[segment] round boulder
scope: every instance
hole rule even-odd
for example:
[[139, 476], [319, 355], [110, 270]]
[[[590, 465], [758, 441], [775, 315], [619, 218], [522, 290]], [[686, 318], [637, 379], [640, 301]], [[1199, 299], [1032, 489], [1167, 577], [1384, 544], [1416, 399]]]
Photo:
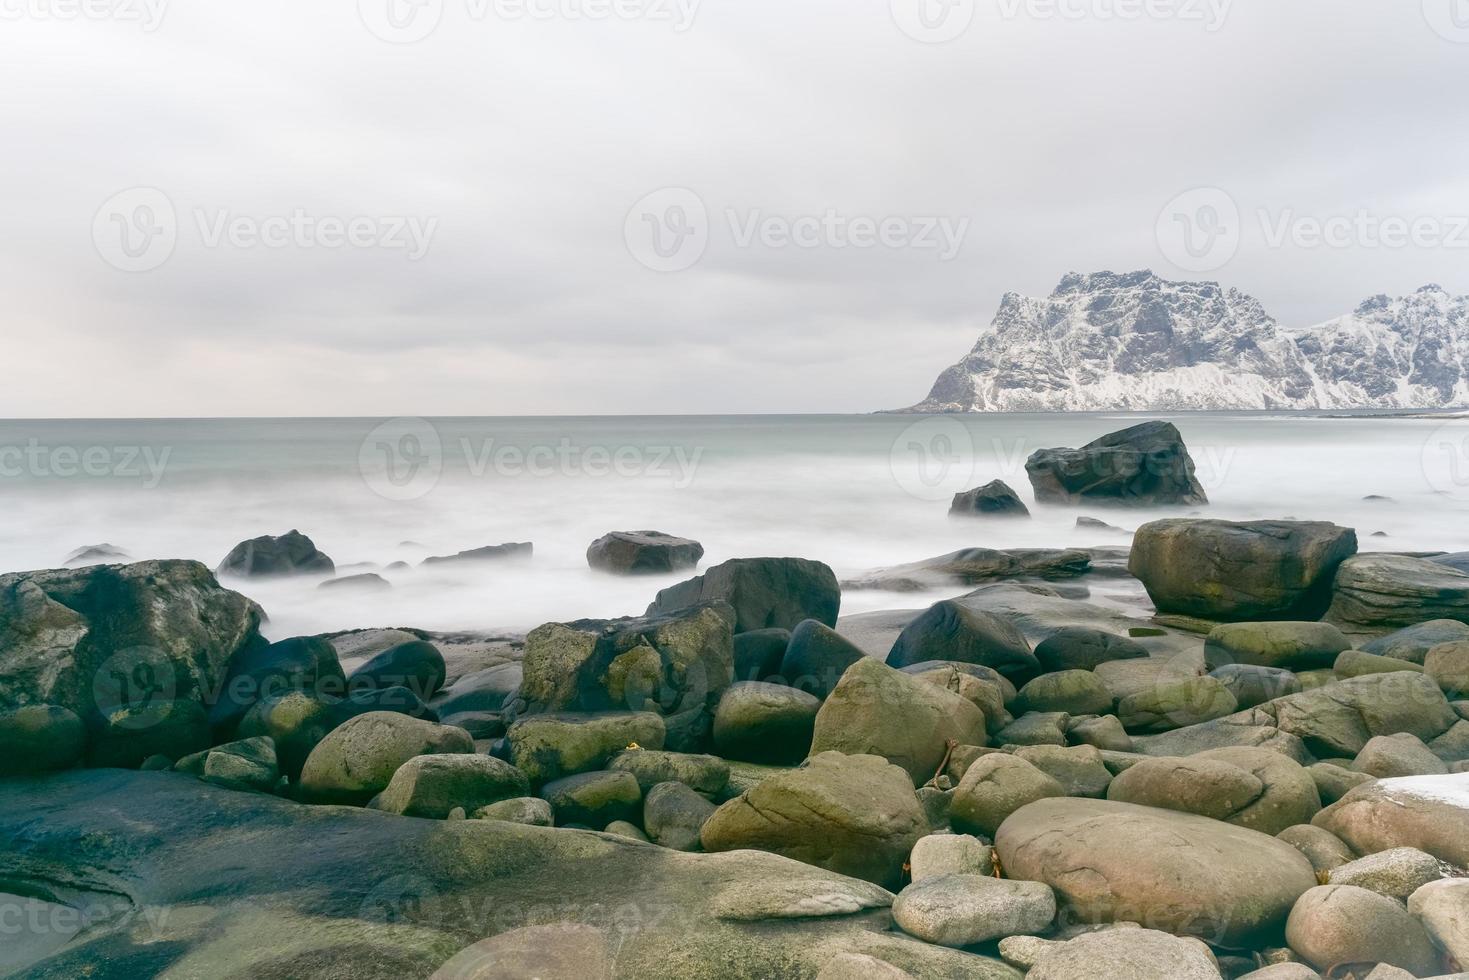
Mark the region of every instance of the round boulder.
[[446, 667], [444, 659], [437, 647], [426, 641], [416, 640], [395, 645], [379, 653], [352, 673], [348, 680], [348, 689], [354, 692], [400, 687], [408, 688], [421, 700], [426, 702], [441, 690], [446, 679]]
[[1129, 638], [1091, 627], [1070, 626], [1061, 628], [1037, 645], [1034, 652], [1043, 670], [1049, 672], [1069, 670], [1092, 670], [1101, 664], [1119, 660], [1146, 659], [1150, 656], [1147, 648]]
[[1108, 930], [1080, 935], [1066, 942], [1048, 946], [1040, 953], [1034, 966], [1025, 976], [1029, 980], [1220, 980], [1221, 974], [1213, 955], [1203, 943], [1154, 930], [1129, 928]]
[[1061, 712], [1076, 715], [1099, 715], [1111, 712], [1114, 700], [1101, 680], [1089, 670], [1073, 669], [1044, 674], [1024, 685], [1019, 691], [1016, 703], [1016, 714], [1031, 712]]
[[395, 772], [387, 786], [374, 800], [373, 807], [386, 812], [443, 820], [457, 807], [470, 813], [503, 800], [525, 797], [530, 789], [524, 774], [504, 761], [484, 755], [458, 754], [421, 755], [408, 760]]
[[300, 783], [303, 796], [315, 802], [363, 804], [387, 787], [397, 770], [410, 759], [423, 755], [474, 753], [473, 739], [464, 730], [417, 719], [393, 712], [370, 712], [351, 719], [328, 734], [311, 752], [303, 768]]
[[71, 768], [81, 762], [84, 751], [85, 735], [83, 722], [74, 712], [60, 705], [31, 705], [0, 712], [0, 776], [26, 775]]
[[1053, 778], [1022, 759], [1001, 752], [982, 756], [970, 765], [954, 792], [950, 810], [950, 822], [956, 832], [992, 836], [1005, 820], [1017, 810], [1038, 800], [1066, 795], [1064, 787]]
[[867, 658], [862, 650], [833, 629], [815, 620], [804, 620], [793, 630], [781, 663], [780, 680], [792, 687], [809, 692], [822, 699], [828, 695], [851, 665]]
[[635, 531], [631, 532], [612, 532], [594, 541], [588, 548], [587, 559], [589, 566], [600, 571], [623, 575], [670, 573], [696, 567], [704, 555], [704, 548], [699, 542], [656, 531]]
[[913, 621], [901, 632], [887, 658], [888, 666], [902, 668], [931, 661], [945, 661], [976, 664], [992, 668], [1015, 683], [1023, 683], [1040, 674], [1040, 665], [1025, 638], [1013, 624], [990, 613], [970, 609], [954, 599], [935, 604]]
[[1388, 963], [1421, 978], [1438, 973], [1439, 955], [1422, 924], [1398, 901], [1361, 887], [1329, 884], [1310, 889], [1301, 896], [1290, 913], [1285, 935], [1290, 947], [1304, 959], [1321, 970], [1334, 969], [1342, 965]]
[[816, 718], [822, 704], [815, 696], [803, 691], [781, 685], [756, 682], [740, 682], [730, 686], [721, 697], [713, 723], [714, 749], [725, 758], [749, 762], [773, 764], [794, 764], [809, 755]]
[[1015, 935], [1040, 933], [1049, 928], [1056, 914], [1056, 897], [1049, 887], [1038, 882], [1005, 880], [976, 874], [944, 874], [923, 879], [905, 888], [894, 901], [892, 909], [894, 919], [905, 932], [927, 942], [957, 948]]

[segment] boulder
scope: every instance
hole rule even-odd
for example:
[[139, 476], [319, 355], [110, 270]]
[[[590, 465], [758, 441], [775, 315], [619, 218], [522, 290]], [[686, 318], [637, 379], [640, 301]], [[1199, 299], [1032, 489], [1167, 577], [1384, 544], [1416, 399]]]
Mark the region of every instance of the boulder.
[[1335, 834], [1361, 855], [1402, 847], [1414, 847], [1458, 867], [1469, 867], [1469, 774], [1378, 780], [1354, 789], [1334, 805], [1326, 808], [1313, 819], [1313, 824]]
[[1059, 782], [1030, 763], [1014, 756], [997, 753], [983, 756], [970, 765], [955, 790], [950, 809], [950, 820], [955, 832], [992, 836], [1010, 815], [1027, 805], [1043, 799], [1065, 796], [1065, 789]]
[[337, 591], [378, 592], [392, 590], [392, 583], [377, 573], [359, 573], [326, 580], [318, 584], [318, 590]]
[[1058, 782], [1068, 796], [1099, 798], [1105, 795], [1113, 777], [1105, 765], [1100, 750], [1091, 746], [1064, 747], [1046, 745], [1014, 748], [1014, 756], [1029, 763]]
[[1268, 748], [1303, 764], [1311, 760], [1312, 756], [1300, 738], [1275, 727], [1273, 718], [1244, 713], [1155, 735], [1139, 735], [1133, 739], [1135, 752], [1151, 756], [1188, 756], [1215, 748], [1238, 747]]
[[1011, 881], [975, 874], [941, 874], [913, 882], [898, 895], [892, 906], [894, 921], [907, 933], [930, 943], [958, 948], [1019, 934], [1034, 934], [1047, 931], [1056, 915], [1056, 897], [1047, 885], [1029, 881]]
[[972, 609], [956, 601], [948, 600], [935, 604], [905, 627], [893, 646], [886, 661], [890, 667], [901, 668], [932, 661], [967, 663], [990, 667], [1015, 683], [1024, 683], [1040, 673], [1040, 665], [1025, 638], [1013, 624], [992, 614]]
[[607, 770], [632, 772], [645, 794], [658, 784], [668, 782], [680, 783], [707, 797], [714, 797], [723, 792], [729, 783], [730, 773], [729, 764], [724, 760], [710, 755], [693, 755], [645, 749], [621, 751], [608, 762]]
[[548, 712], [652, 712], [664, 717], [669, 749], [696, 753], [707, 748], [715, 707], [733, 678], [733, 649], [730, 613], [726, 606], [705, 606], [639, 619], [591, 620], [541, 626], [526, 636], [520, 696], [507, 709], [507, 719]]
[[1430, 620], [1450, 619], [1463, 622], [1469, 619], [1469, 575], [1423, 559], [1401, 555], [1367, 554], [1357, 556], [1343, 563], [1336, 577], [1332, 604], [1326, 616], [1332, 621], [1356, 630], [1375, 630], [1421, 624]]
[[984, 713], [962, 697], [921, 681], [865, 656], [847, 670], [816, 716], [811, 751], [815, 754], [831, 751], [881, 757], [908, 772], [915, 787], [932, 779], [948, 756], [948, 743], [978, 745], [986, 740]]
[[905, 771], [874, 756], [850, 756], [830, 751], [813, 756], [803, 768], [775, 774], [721, 806], [704, 825], [700, 838], [707, 852], [749, 849], [769, 851], [829, 870], [889, 887], [899, 882], [903, 866], [917, 840], [928, 832], [926, 817], [915, 796], [911, 779]]
[[921, 838], [914, 847], [909, 861], [911, 878], [915, 883], [931, 877], [950, 874], [992, 875], [994, 870], [992, 848], [972, 835], [958, 834], [934, 834]]
[[240, 791], [269, 792], [275, 790], [280, 778], [274, 744], [269, 737], [255, 737], [211, 748], [180, 759], [173, 767], [175, 771], [183, 772], [223, 787]]
[[815, 620], [805, 620], [793, 630], [782, 660], [778, 679], [789, 686], [811, 693], [820, 699], [826, 698], [850, 666], [867, 658], [863, 651], [831, 628]]
[[713, 741], [715, 749], [721, 756], [742, 761], [776, 764], [793, 764], [808, 756], [821, 701], [805, 691], [780, 685], [755, 682], [740, 682], [730, 686], [721, 697], [713, 723]]
[[1031, 516], [1029, 510], [1012, 488], [999, 479], [984, 486], [954, 495], [949, 514], [957, 516], [978, 516], [1014, 518]]
[[518, 691], [523, 680], [523, 665], [519, 662], [511, 662], [480, 669], [459, 677], [453, 684], [440, 692], [435, 701], [435, 709], [445, 717], [467, 712], [501, 711], [505, 705]]
[[1331, 684], [1266, 703], [1231, 717], [1243, 724], [1269, 725], [1300, 738], [1315, 756], [1326, 759], [1356, 756], [1373, 736], [1408, 732], [1427, 742], [1447, 732], [1459, 719], [1435, 683], [1424, 675], [1398, 672], [1363, 676]]
[[1242, 664], [1228, 664], [1211, 671], [1210, 676], [1218, 679], [1235, 698], [1240, 709], [1246, 709], [1275, 699], [1302, 692], [1301, 680], [1290, 670]]
[[672, 573], [696, 567], [704, 555], [704, 548], [699, 542], [656, 531], [637, 531], [633, 532], [612, 532], [594, 541], [587, 550], [587, 560], [590, 567], [601, 571], [622, 575]]
[[1293, 846], [1255, 831], [1195, 815], [1111, 801], [1045, 798], [1020, 809], [1007, 819], [996, 834], [996, 851], [1008, 877], [1048, 883], [1057, 891], [1065, 921], [1101, 923], [1142, 920], [1144, 925], [1236, 948], [1257, 942], [1280, 929], [1296, 899], [1317, 883], [1310, 863]]
[[1373, 674], [1398, 672], [1425, 673], [1424, 668], [1420, 665], [1394, 658], [1380, 656], [1354, 650], [1348, 650], [1339, 655], [1333, 667], [1334, 674], [1339, 678], [1346, 679]]
[[1133, 740], [1126, 732], [1120, 721], [1113, 714], [1092, 718], [1073, 719], [1067, 730], [1067, 739], [1073, 743], [1089, 745], [1101, 750], [1120, 752], [1133, 752], [1135, 747]]
[[714, 804], [681, 782], [664, 782], [647, 791], [643, 802], [642, 823], [651, 841], [667, 848], [683, 851], [697, 851], [700, 847], [700, 833], [704, 824], [716, 809]]
[[915, 562], [872, 571], [843, 583], [845, 588], [905, 592], [929, 591], [1013, 580], [1037, 580], [1050, 581], [1074, 579], [1093, 571], [1093, 552], [1082, 549], [1024, 549], [1000, 550], [985, 548], [965, 548], [957, 551]]
[[72, 710], [56, 705], [34, 704], [9, 710], [0, 710], [0, 777], [26, 775], [71, 768], [82, 761], [85, 745], [85, 733], [82, 721]]
[[1277, 838], [1297, 848], [1311, 863], [1318, 875], [1354, 861], [1356, 857], [1349, 847], [1333, 834], [1312, 825], [1304, 824], [1287, 828], [1278, 834]]
[[1433, 646], [1425, 655], [1424, 662], [1425, 672], [1438, 683], [1447, 696], [1455, 698], [1469, 696], [1469, 640], [1449, 642]]
[[1238, 664], [1289, 670], [1305, 670], [1332, 666], [1339, 654], [1349, 649], [1351, 644], [1338, 628], [1326, 622], [1277, 622], [1233, 623], [1215, 627], [1205, 639], [1205, 661], [1212, 667]]
[[510, 822], [530, 826], [550, 827], [554, 825], [554, 813], [549, 802], [535, 797], [521, 797], [499, 801], [470, 812], [469, 817], [473, 819]]
[[1308, 767], [1308, 771], [1315, 782], [1324, 805], [1335, 803], [1356, 787], [1374, 781], [1374, 776], [1330, 763], [1317, 763]]
[[1424, 927], [1398, 901], [1365, 889], [1347, 885], [1330, 884], [1313, 888], [1303, 894], [1290, 913], [1286, 933], [1290, 947], [1318, 969], [1333, 970], [1340, 965], [1386, 963], [1406, 970], [1415, 976], [1429, 977], [1438, 972], [1439, 957]]
[[1067, 734], [1071, 719], [1071, 715], [1061, 712], [1032, 712], [1014, 720], [996, 733], [995, 739], [1001, 746], [1036, 746], [1040, 745], [1063, 746], [1067, 744]]
[[1005, 706], [1005, 692], [1007, 688], [1012, 691], [1014, 687], [996, 673], [993, 680], [979, 677], [960, 668], [964, 665], [944, 665], [921, 671], [905, 667], [902, 672], [922, 682], [942, 689], [968, 700], [984, 713], [987, 730], [996, 731], [1014, 720]]
[[266, 577], [305, 574], [320, 575], [332, 575], [336, 569], [332, 559], [318, 550], [310, 538], [294, 529], [281, 536], [263, 536], [238, 543], [225, 557], [216, 570], [216, 574], [244, 577]]
[[1075, 715], [1099, 715], [1112, 711], [1113, 698], [1101, 680], [1089, 670], [1076, 669], [1046, 673], [1025, 684], [1019, 691], [1015, 707], [1018, 712], [1060, 712]]
[[211, 745], [210, 726], [204, 708], [197, 702], [190, 700], [156, 700], [117, 707], [94, 721], [89, 736], [86, 764], [92, 767], [136, 768], [151, 756], [161, 755], [174, 760], [203, 750]]
[[735, 681], [765, 681], [780, 674], [782, 662], [791, 638], [791, 631], [783, 628], [772, 628], [736, 633], [733, 640], [734, 666]]
[[598, 771], [582, 773], [555, 780], [542, 786], [541, 795], [552, 805], [558, 826], [580, 825], [599, 830], [616, 821], [636, 821], [641, 815], [643, 795], [635, 777], [627, 772]]
[[1232, 714], [1239, 708], [1234, 696], [1222, 682], [1211, 676], [1163, 679], [1152, 687], [1121, 698], [1116, 715], [1129, 732], [1165, 731], [1203, 723]]
[[393, 687], [409, 688], [422, 701], [427, 702], [443, 688], [447, 671], [443, 655], [434, 644], [421, 640], [416, 640], [394, 645], [383, 651], [355, 670], [348, 680], [348, 687], [352, 692]]
[[1236, 522], [1174, 518], [1146, 524], [1136, 533], [1128, 565], [1133, 575], [1143, 582], [1159, 613], [1181, 614], [1216, 620], [1280, 620], [1320, 618], [1330, 604], [1332, 581], [1339, 566], [1357, 551], [1356, 532], [1327, 523], [1274, 521]]
[[1093, 670], [1102, 664], [1122, 660], [1147, 659], [1150, 655], [1148, 649], [1131, 639], [1097, 628], [1074, 626], [1059, 628], [1035, 647], [1034, 653], [1043, 671], [1052, 672], [1071, 670]]
[[1220, 980], [1221, 974], [1213, 956], [1204, 944], [1150, 929], [1116, 929], [1084, 934], [1044, 950], [1026, 976], [1028, 980], [1151, 980]]
[[1404, 902], [1422, 886], [1444, 877], [1439, 860], [1431, 855], [1413, 848], [1395, 848], [1358, 859], [1339, 866], [1331, 870], [1327, 883], [1361, 887]]
[[1429, 749], [1452, 768], [1454, 764], [1469, 761], [1469, 722], [1461, 720], [1440, 736], [1428, 743]]
[[331, 732], [312, 750], [303, 767], [300, 782], [301, 794], [310, 801], [326, 803], [364, 804], [388, 786], [394, 775], [403, 764], [416, 756], [438, 754], [474, 753], [473, 740], [462, 730], [390, 712], [371, 712], [351, 719]]
[[451, 555], [433, 556], [424, 559], [421, 564], [428, 567], [456, 564], [477, 564], [489, 562], [518, 561], [530, 559], [534, 552], [533, 544], [528, 542], [509, 542], [466, 550]]
[[629, 713], [594, 714], [563, 713], [535, 716], [517, 722], [508, 729], [506, 737], [511, 762], [527, 776], [535, 786], [569, 775], [602, 769], [614, 756], [633, 745], [650, 750], [661, 750], [665, 742], [664, 722], [660, 716], [649, 712]]
[[1469, 640], [1469, 625], [1456, 620], [1442, 619], [1420, 623], [1400, 629], [1362, 644], [1361, 649], [1365, 652], [1383, 656], [1388, 656], [1416, 663], [1423, 663], [1428, 651], [1439, 644]]
[[1286, 757], [1262, 748], [1225, 748], [1183, 758], [1157, 758], [1139, 762], [1117, 776], [1107, 791], [1107, 799], [1193, 813], [1273, 835], [1293, 826], [1308, 822], [1321, 808], [1315, 784], [1306, 770]]
[[915, 980], [913, 975], [874, 957], [857, 953], [842, 953], [827, 962], [816, 975], [816, 980]]
[[327, 701], [343, 697], [347, 693], [346, 680], [335, 649], [329, 641], [319, 636], [291, 637], [268, 645], [251, 646], [236, 653], [228, 663], [223, 683], [210, 709], [210, 723], [217, 739], [232, 738], [243, 718], [258, 703], [276, 698], [290, 691], [302, 691], [312, 698]]
[[1353, 766], [1357, 771], [1379, 778], [1388, 778], [1447, 774], [1449, 767], [1419, 739], [1410, 733], [1373, 737], [1354, 760]]
[[1408, 911], [1418, 918], [1436, 945], [1461, 966], [1469, 962], [1469, 880], [1461, 878], [1446, 878], [1425, 883], [1407, 898]]
[[1038, 502], [1049, 504], [1076, 504], [1085, 502], [1129, 506], [1188, 506], [1208, 503], [1207, 496], [1195, 476], [1193, 462], [1176, 427], [1171, 422], [1151, 421], [1106, 435], [1078, 449], [1044, 449], [1032, 454], [1025, 466]]
[[774, 627], [792, 629], [806, 619], [814, 619], [828, 626], [835, 626], [840, 606], [840, 591], [834, 572], [824, 563], [794, 558], [751, 558], [732, 560], [711, 568], [704, 574], [660, 591], [646, 613], [648, 617], [657, 617], [696, 605], [717, 602], [726, 603], [734, 609], [736, 633]]
[[388, 784], [373, 802], [373, 808], [396, 814], [444, 820], [455, 807], [472, 813], [505, 800], [527, 797], [530, 783], [522, 772], [504, 761], [484, 755], [460, 754], [419, 755], [406, 761], [396, 770]]

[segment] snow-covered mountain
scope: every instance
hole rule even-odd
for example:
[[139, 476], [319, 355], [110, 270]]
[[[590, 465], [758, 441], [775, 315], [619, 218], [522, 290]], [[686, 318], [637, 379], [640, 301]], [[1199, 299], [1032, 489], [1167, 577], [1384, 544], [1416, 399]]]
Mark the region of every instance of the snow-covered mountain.
[[1050, 296], [1043, 299], [1006, 294], [996, 317], [964, 359], [941, 374], [925, 402], [904, 411], [923, 412], [1409, 408], [1437, 408], [1469, 404], [1469, 297], [1453, 297], [1438, 286], [1426, 286], [1411, 296], [1397, 299], [1381, 296], [1365, 301], [1354, 313], [1311, 328], [1284, 329], [1253, 297], [1211, 282], [1172, 282], [1145, 271], [1126, 274], [1067, 275]]

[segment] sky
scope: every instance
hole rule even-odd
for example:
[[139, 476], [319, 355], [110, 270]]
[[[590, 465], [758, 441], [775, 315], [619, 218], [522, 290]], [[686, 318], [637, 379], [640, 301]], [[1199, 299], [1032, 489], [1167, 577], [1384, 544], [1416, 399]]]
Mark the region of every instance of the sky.
[[1285, 326], [1305, 326], [1348, 312], [1368, 295], [1407, 293], [1430, 281], [1469, 294], [1469, 0], [290, 0], [0, 0], [0, 317], [8, 366], [0, 417], [325, 416], [864, 412], [913, 404], [973, 343], [1007, 291], [1046, 295], [1066, 272], [1150, 268], [1167, 277], [1214, 279], [1257, 296]]

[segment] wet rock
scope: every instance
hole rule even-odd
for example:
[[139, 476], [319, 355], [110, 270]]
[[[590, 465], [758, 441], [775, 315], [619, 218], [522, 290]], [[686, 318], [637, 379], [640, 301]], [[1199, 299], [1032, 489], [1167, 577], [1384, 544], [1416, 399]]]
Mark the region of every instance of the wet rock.
[[1102, 664], [1122, 660], [1148, 659], [1149, 651], [1134, 640], [1100, 629], [1078, 626], [1059, 628], [1035, 647], [1034, 653], [1043, 671], [1052, 672], [1071, 670], [1093, 670]]
[[72, 710], [56, 705], [34, 704], [0, 712], [0, 776], [27, 775], [70, 768], [81, 763], [85, 746], [85, 734], [82, 721]]
[[318, 550], [310, 538], [294, 529], [281, 536], [263, 536], [242, 542], [234, 547], [218, 566], [215, 574], [245, 577], [264, 577], [305, 574], [331, 575], [336, 570], [332, 559]]
[[302, 770], [300, 785], [303, 796], [315, 802], [362, 805], [386, 788], [400, 767], [413, 757], [437, 754], [473, 754], [473, 740], [461, 729], [440, 725], [390, 712], [372, 712], [351, 719], [331, 732], [312, 750]]
[[346, 680], [334, 647], [323, 637], [306, 636], [285, 639], [268, 645], [254, 645], [235, 653], [226, 667], [224, 682], [209, 712], [210, 723], [216, 738], [227, 739], [233, 736], [242, 720], [256, 704], [293, 691], [301, 691], [313, 699], [329, 701], [346, 695]]
[[814, 620], [805, 620], [793, 630], [780, 666], [779, 679], [789, 686], [806, 691], [821, 699], [826, 698], [850, 666], [867, 658], [863, 651], [828, 626]]
[[502, 760], [483, 755], [465, 754], [420, 755], [408, 760], [396, 770], [388, 784], [374, 801], [373, 807], [386, 812], [433, 819], [445, 819], [455, 808], [462, 808], [467, 812], [476, 812], [504, 800], [527, 797], [530, 783], [522, 772]]
[[791, 687], [755, 682], [740, 682], [730, 686], [721, 697], [713, 723], [713, 740], [716, 751], [727, 758], [751, 762], [778, 764], [794, 764], [808, 756], [821, 702], [813, 695]]
[[1194, 474], [1194, 465], [1181, 436], [1172, 422], [1152, 421], [1106, 435], [1079, 449], [1045, 449], [1032, 454], [1025, 466], [1038, 502], [1050, 504], [1075, 504], [1089, 501], [1128, 506], [1178, 506], [1207, 504], [1207, 497]]
[[643, 802], [643, 825], [650, 839], [661, 846], [680, 851], [694, 851], [700, 848], [700, 833], [704, 824], [716, 809], [715, 805], [681, 782], [666, 782], [657, 785], [647, 792]]
[[1002, 481], [996, 480], [984, 486], [954, 495], [949, 514], [958, 516], [1029, 517], [1030, 513], [1015, 491]]
[[662, 750], [665, 739], [664, 722], [656, 713], [628, 713], [592, 714], [561, 713], [529, 717], [515, 723], [506, 734], [511, 762], [530, 779], [534, 786], [569, 775], [602, 769], [612, 757], [633, 744], [649, 750]]
[[792, 635], [789, 629], [778, 628], [755, 630], [735, 634], [733, 642], [736, 681], [764, 681], [780, 674], [782, 662]]
[[552, 805], [558, 826], [578, 824], [600, 829], [615, 821], [636, 821], [641, 815], [643, 796], [635, 777], [631, 773], [601, 771], [582, 773], [555, 780], [542, 786], [541, 795]]
[[1441, 619], [1421, 623], [1403, 628], [1363, 644], [1361, 649], [1365, 652], [1383, 656], [1388, 656], [1420, 664], [1424, 662], [1428, 650], [1440, 644], [1461, 641], [1469, 641], [1469, 625], [1456, 620]]
[[437, 647], [426, 641], [416, 640], [395, 645], [378, 654], [354, 671], [348, 679], [348, 689], [352, 691], [380, 689], [392, 687], [406, 687], [426, 702], [443, 688], [447, 672], [443, 656]]
[[1338, 628], [1328, 623], [1279, 621], [1254, 623], [1231, 623], [1214, 628], [1205, 639], [1205, 660], [1214, 667], [1236, 664], [1290, 670], [1305, 670], [1331, 666], [1341, 652], [1349, 649], [1351, 644]]
[[318, 585], [318, 589], [330, 591], [355, 591], [360, 592], [387, 591], [392, 589], [392, 583], [377, 573], [359, 573], [326, 580]]
[[1013, 682], [1022, 684], [1040, 673], [1040, 665], [1021, 632], [1008, 621], [984, 612], [971, 609], [955, 601], [945, 601], [936, 604], [910, 623], [900, 634], [887, 659], [888, 666], [901, 668], [936, 660], [976, 664], [992, 668]]
[[1469, 575], [1423, 559], [1399, 555], [1371, 554], [1357, 556], [1343, 563], [1336, 575], [1332, 605], [1327, 615], [1330, 620], [1357, 629], [1376, 629], [1416, 625], [1432, 619], [1469, 620]]
[[526, 542], [512, 542], [466, 550], [451, 555], [433, 556], [424, 559], [421, 564], [426, 567], [465, 564], [479, 564], [493, 562], [528, 560], [533, 556], [533, 544]]
[[792, 629], [806, 619], [814, 619], [828, 626], [835, 626], [840, 606], [840, 593], [835, 574], [823, 563], [794, 558], [753, 558], [731, 560], [708, 570], [705, 574], [660, 591], [645, 615], [652, 618], [696, 605], [717, 602], [726, 603], [735, 610], [735, 633], [774, 627]]

